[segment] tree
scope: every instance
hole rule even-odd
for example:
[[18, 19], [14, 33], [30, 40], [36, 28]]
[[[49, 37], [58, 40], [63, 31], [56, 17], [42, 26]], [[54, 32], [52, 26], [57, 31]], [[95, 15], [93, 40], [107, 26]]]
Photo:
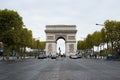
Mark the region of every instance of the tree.
[[19, 35], [18, 35], [20, 39], [20, 42], [19, 42], [15, 45], [20, 47], [20, 50], [21, 56], [25, 56], [26, 48], [27, 47], [31, 47], [32, 43], [31, 45], [32, 41], [32, 31], [27, 29], [28, 28], [22, 28], [21, 30], [20, 28]]
[[46, 43], [47, 42], [44, 41], [40, 42], [40, 44], [41, 48], [39, 48], [43, 51], [45, 49]]
[[[6, 44], [8, 46], [14, 43], [12, 43], [13, 41], [11, 40], [16, 38], [14, 38], [15, 36], [13, 35], [16, 35], [15, 31], [19, 31], [22, 27], [23, 23], [21, 15], [20, 17], [18, 13], [12, 10], [4, 9], [5, 10], [0, 10], [0, 40], [2, 43], [3, 41], [5, 45]], [[7, 40], [7, 41], [4, 40], [8, 39]], [[11, 35], [13, 36], [8, 36]]]
[[95, 31], [92, 35], [92, 37], [94, 42], [94, 46], [97, 46], [98, 48], [98, 52], [99, 50], [99, 45], [101, 48], [101, 40], [102, 42], [101, 36], [101, 32], [97, 31]]
[[120, 25], [120, 22], [119, 21], [115, 21], [111, 20], [112, 21], [108, 20], [107, 21], [106, 20], [104, 24], [105, 24], [106, 35], [108, 40], [111, 44], [112, 50], [113, 52], [113, 49], [119, 46], [119, 42], [120, 38], [119, 40], [120, 36], [119, 37], [120, 33], [120, 27], [119, 29]]
[[85, 40], [87, 49], [89, 49], [93, 48], [94, 44], [94, 42], [93, 38], [91, 34], [88, 34]]
[[4, 9], [5, 10], [0, 10], [0, 32], [3, 33], [9, 30], [14, 29], [16, 30], [17, 29], [21, 28], [23, 24], [23, 23], [21, 15], [20, 17], [18, 13], [12, 10]]
[[102, 28], [100, 32], [101, 32], [101, 42], [103, 45], [107, 42], [108, 42], [106, 34], [105, 28]]
[[79, 40], [77, 43], [77, 50], [83, 50], [87, 49], [86, 46], [86, 45], [85, 41]]
[[[107, 43], [107, 51], [109, 49], [109, 53], [110, 52], [112, 52], [110, 50], [118, 51], [115, 49], [120, 48], [120, 21], [108, 20], [107, 19], [104, 23], [104, 28], [101, 29], [101, 31], [96, 31], [92, 34], [88, 34], [86, 38], [85, 37], [84, 41], [78, 41], [77, 46], [78, 51], [79, 49], [83, 49], [83, 45], [85, 45], [85, 49], [90, 49], [95, 47], [93, 46], [98, 46], [98, 48], [99, 50], [99, 46], [103, 45]], [[102, 50], [103, 53], [104, 51], [106, 56], [106, 52], [105, 50], [104, 50]], [[108, 48], [108, 44], [110, 44], [112, 45], [109, 45], [109, 48]]]
[[18, 42], [20, 41], [20, 37], [18, 36], [19, 32], [23, 25], [22, 17], [15, 11], [6, 9], [2, 10], [0, 10], [0, 41], [4, 43], [5, 47], [5, 51], [6, 55], [10, 53], [8, 52], [12, 50], [14, 45]]

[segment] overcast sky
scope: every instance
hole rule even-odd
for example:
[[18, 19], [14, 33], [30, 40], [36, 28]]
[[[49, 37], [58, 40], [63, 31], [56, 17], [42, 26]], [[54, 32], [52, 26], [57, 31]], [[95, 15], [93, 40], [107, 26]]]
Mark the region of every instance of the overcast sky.
[[66, 25], [76, 25], [78, 31], [76, 36], [77, 40], [79, 40], [87, 36], [87, 34], [90, 34], [97, 30], [101, 30], [102, 26], [100, 26], [94, 25], [97, 23], [102, 24], [106, 21], [104, 20], [120, 20], [120, 0], [0, 0], [0, 9], [5, 9], [5, 8], [17, 11], [23, 18], [23, 21], [27, 28], [33, 31], [33, 37], [36, 38], [40, 37], [41, 40], [46, 40], [45, 32], [44, 32], [46, 24], [47, 25], [57, 25], [61, 24]]
[[92, 33], [97, 30], [99, 30], [103, 27], [101, 26], [94, 25], [97, 23], [103, 24], [105, 20], [120, 20], [120, 0], [0, 0], [0, 9], [5, 9], [5, 8], [14, 10], [18, 12], [23, 18], [23, 21], [24, 23], [28, 29], [32, 30], [33, 33], [33, 37], [38, 38], [39, 36], [41, 40], [45, 40], [45, 34], [44, 30], [46, 25], [54, 25], [58, 24], [71, 25], [76, 25], [78, 31], [76, 36], [77, 38], [77, 40], [81, 39], [84, 37], [86, 37], [86, 35]]

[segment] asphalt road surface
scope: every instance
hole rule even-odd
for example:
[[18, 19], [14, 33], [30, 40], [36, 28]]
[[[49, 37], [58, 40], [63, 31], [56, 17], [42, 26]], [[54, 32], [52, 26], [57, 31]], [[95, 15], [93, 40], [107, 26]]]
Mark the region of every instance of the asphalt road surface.
[[22, 61], [18, 61], [6, 62], [0, 61], [0, 80], [120, 80], [120, 61], [108, 61], [104, 60], [86, 59], [70, 59], [68, 58], [62, 59], [61, 58], [56, 60], [48, 59], [43, 59], [45, 60], [37, 59], [29, 59]]

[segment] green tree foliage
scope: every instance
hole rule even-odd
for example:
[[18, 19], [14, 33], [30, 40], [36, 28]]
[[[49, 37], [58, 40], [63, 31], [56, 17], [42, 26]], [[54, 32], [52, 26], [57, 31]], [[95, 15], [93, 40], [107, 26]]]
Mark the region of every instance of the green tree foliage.
[[86, 48], [89, 49], [91, 49], [93, 47], [94, 43], [93, 38], [91, 34], [88, 34], [85, 40], [86, 44]]
[[85, 41], [80, 40], [76, 43], [78, 44], [77, 47], [78, 50], [82, 50], [86, 49], [86, 46]]
[[20, 40], [21, 46], [25, 47], [28, 46], [26, 47], [31, 47], [32, 37], [32, 31], [27, 29], [28, 28], [22, 28], [20, 32]]
[[26, 48], [27, 47], [32, 47], [32, 39], [33, 39], [32, 35], [32, 31], [27, 29], [28, 28], [23, 28], [23, 23], [22, 18], [17, 12], [12, 10], [4, 9], [5, 10], [0, 10], [0, 41], [4, 43], [5, 47], [5, 49], [7, 52], [8, 50], [6, 50], [6, 49], [15, 50], [17, 53], [21, 54], [23, 50], [24, 53]]
[[7, 54], [8, 54], [14, 50], [14, 52], [18, 53], [18, 55], [25, 56], [26, 47], [28, 47], [32, 49], [44, 50], [45, 48], [46, 43], [44, 41], [42, 42], [33, 38], [32, 33], [32, 31], [27, 29], [28, 28], [24, 28], [23, 25], [22, 17], [15, 11], [6, 9], [2, 10], [0, 10], [0, 42], [3, 42], [5, 46], [5, 48], [4, 53]]
[[45, 49], [46, 43], [47, 42], [44, 41], [40, 42], [41, 46], [41, 50], [43, 51]]
[[92, 35], [94, 46], [99, 46], [101, 42], [102, 38], [101, 40], [101, 32], [97, 31], [95, 31]]
[[45, 49], [46, 43], [45, 41], [40, 41], [33, 38], [32, 41], [32, 47], [30, 48], [34, 49], [38, 49], [42, 51]]
[[106, 36], [107, 38], [105, 30], [103, 27], [101, 30], [101, 43], [103, 43], [108, 42]]
[[[116, 21], [110, 20], [112, 21], [108, 20], [106, 22], [105, 20], [105, 24], [104, 22], [105, 26], [106, 34], [108, 42], [110, 42], [112, 46], [111, 45], [112, 49], [115, 47], [119, 47], [120, 43], [119, 44], [120, 40], [120, 21]], [[116, 44], [118, 45], [115, 45]]]
[[105, 24], [106, 34], [109, 41], [111, 41], [111, 44], [113, 42], [116, 36], [115, 34], [114, 36], [115, 28], [115, 23], [117, 22], [107, 20], [104, 24]]
[[[104, 51], [102, 50], [101, 52], [106, 52], [106, 50], [110, 50], [108, 51], [109, 53], [111, 49], [113, 51], [114, 50], [118, 51], [116, 50], [119, 46], [120, 49], [120, 21], [108, 20], [107, 19], [104, 23], [104, 27], [99, 31], [96, 31], [92, 34], [88, 34], [86, 38], [85, 37], [84, 41], [78, 41], [77, 45], [77, 49], [80, 50], [81, 49], [82, 51], [83, 47], [81, 46], [84, 46], [85, 44], [85, 46], [84, 50], [89, 49], [90, 49], [95, 46], [101, 47], [101, 45], [108, 44], [106, 45], [110, 47], [106, 47], [108, 48]], [[108, 45], [109, 44], [111, 43], [111, 45]], [[105, 53], [104, 55], [106, 55]]]
[[31, 48], [33, 49], [37, 49], [37, 44], [35, 38], [32, 38]]
[[[6, 45], [10, 45], [8, 44], [12, 42], [11, 40], [15, 38], [12, 37], [16, 37], [14, 35], [15, 33], [16, 35], [15, 30], [17, 30], [21, 29], [23, 24], [22, 17], [20, 17], [18, 13], [12, 10], [4, 9], [5, 10], [0, 10], [0, 41], [4, 42]], [[4, 40], [7, 39], [7, 41]], [[13, 36], [10, 36], [11, 35]]]
[[22, 17], [20, 17], [18, 13], [12, 10], [4, 9], [5, 10], [0, 10], [0, 32], [4, 32], [8, 30], [10, 30], [14, 28], [14, 29], [18, 29], [22, 27], [23, 24]]
[[32, 45], [32, 31], [27, 29], [28, 28], [23, 28], [19, 31], [19, 35], [18, 35], [20, 39], [20, 41], [17, 46], [21, 47], [21, 50], [20, 51], [22, 55], [25, 55], [26, 49], [26, 47], [29, 47], [29, 49]]

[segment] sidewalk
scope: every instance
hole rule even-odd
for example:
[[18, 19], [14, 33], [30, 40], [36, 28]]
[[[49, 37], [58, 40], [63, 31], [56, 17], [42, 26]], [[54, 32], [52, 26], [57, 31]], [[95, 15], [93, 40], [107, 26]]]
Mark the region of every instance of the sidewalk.
[[[35, 57], [27, 57], [20, 59], [22, 58], [17, 59], [17, 57], [9, 57], [8, 63], [9, 62], [16, 62], [23, 61], [29, 59], [33, 59]], [[3, 61], [3, 57], [0, 57], [0, 62]], [[4, 56], [4, 61], [7, 61], [5, 57]]]

